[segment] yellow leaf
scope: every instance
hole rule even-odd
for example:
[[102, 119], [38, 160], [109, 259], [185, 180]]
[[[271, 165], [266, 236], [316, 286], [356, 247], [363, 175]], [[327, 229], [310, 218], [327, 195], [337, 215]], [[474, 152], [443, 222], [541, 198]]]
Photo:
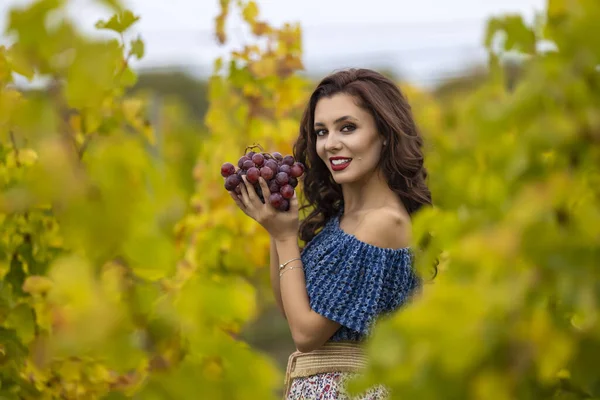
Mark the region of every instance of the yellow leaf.
[[12, 81], [12, 71], [9, 63], [6, 57], [6, 49], [4, 46], [0, 46], [0, 84], [8, 83]]
[[497, 372], [483, 371], [478, 374], [472, 385], [473, 398], [480, 399], [509, 400], [513, 398], [510, 391], [510, 383], [506, 377]]
[[143, 109], [144, 104], [142, 100], [138, 98], [128, 98], [122, 102], [122, 108], [125, 118], [130, 122], [137, 120], [140, 116]]
[[0, 262], [0, 280], [4, 279], [5, 275], [7, 274], [10, 269], [10, 264], [7, 262], [3, 260], [1, 261]]
[[259, 13], [258, 7], [257, 4], [253, 1], [249, 1], [244, 8], [242, 14], [245, 21], [252, 25], [255, 21]]
[[19, 161], [24, 165], [30, 165], [34, 164], [37, 160], [38, 159], [38, 155], [36, 151], [32, 149], [28, 148], [24, 148], [19, 151]]
[[549, 17], [553, 18], [562, 16], [563, 15], [567, 12], [567, 1], [569, 0], [548, 0], [548, 8], [547, 12]]
[[17, 111], [22, 103], [23, 96], [18, 90], [0, 87], [0, 110], [3, 110], [0, 113], [0, 125], [3, 125], [12, 122], [11, 118], [14, 118]]
[[52, 280], [47, 277], [43, 276], [28, 276], [23, 285], [23, 291], [33, 294], [43, 294], [48, 292], [53, 286]]
[[277, 67], [277, 61], [275, 56], [266, 56], [261, 59], [257, 61], [249, 63], [249, 68], [252, 73], [258, 78], [265, 78], [272, 75], [276, 73]]

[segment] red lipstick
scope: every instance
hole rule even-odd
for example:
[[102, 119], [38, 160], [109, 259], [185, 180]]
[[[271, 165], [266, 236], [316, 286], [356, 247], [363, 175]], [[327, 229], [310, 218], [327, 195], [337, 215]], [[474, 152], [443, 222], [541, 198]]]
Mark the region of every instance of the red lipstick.
[[[331, 167], [333, 171], [340, 171], [348, 167], [352, 159], [347, 157], [330, 157], [329, 159]], [[336, 161], [336, 163], [333, 162]]]

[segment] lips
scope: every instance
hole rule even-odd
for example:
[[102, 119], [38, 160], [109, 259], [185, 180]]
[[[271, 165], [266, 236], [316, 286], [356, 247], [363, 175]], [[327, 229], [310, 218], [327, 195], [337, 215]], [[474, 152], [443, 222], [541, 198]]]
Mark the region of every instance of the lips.
[[332, 157], [329, 159], [331, 167], [333, 171], [340, 171], [348, 167], [350, 163], [352, 160], [351, 158], [339, 157]]

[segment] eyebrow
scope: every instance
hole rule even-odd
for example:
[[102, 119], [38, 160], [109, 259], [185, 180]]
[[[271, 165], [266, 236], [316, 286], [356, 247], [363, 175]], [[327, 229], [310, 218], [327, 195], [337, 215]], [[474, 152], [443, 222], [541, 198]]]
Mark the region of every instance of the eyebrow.
[[[357, 119], [351, 116], [347, 115], [339, 118], [334, 121], [334, 124], [347, 120], [355, 120]], [[314, 126], [325, 126], [325, 124], [321, 122], [315, 122]]]

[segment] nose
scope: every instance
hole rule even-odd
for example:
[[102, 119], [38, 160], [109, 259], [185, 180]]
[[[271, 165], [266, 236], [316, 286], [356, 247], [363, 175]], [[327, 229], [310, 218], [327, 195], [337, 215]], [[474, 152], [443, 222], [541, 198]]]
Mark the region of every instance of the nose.
[[338, 150], [341, 148], [341, 144], [338, 137], [335, 133], [330, 132], [327, 136], [325, 144], [325, 150], [329, 152], [333, 152]]

